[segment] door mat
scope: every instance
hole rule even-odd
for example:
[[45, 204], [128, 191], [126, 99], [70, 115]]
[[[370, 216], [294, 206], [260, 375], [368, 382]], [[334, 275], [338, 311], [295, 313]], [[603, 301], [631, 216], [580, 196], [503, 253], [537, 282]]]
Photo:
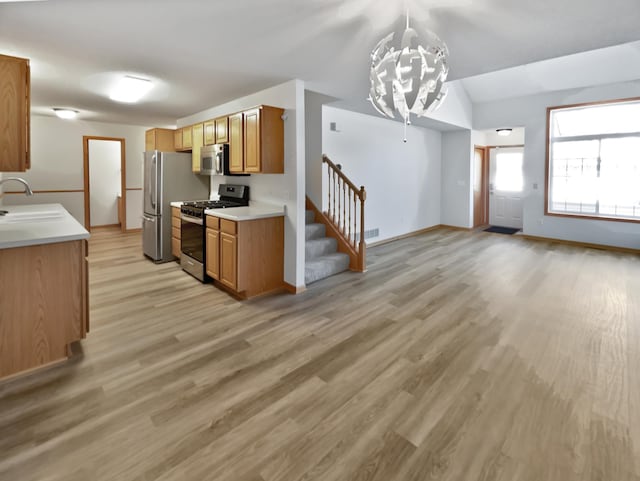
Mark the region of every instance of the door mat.
[[521, 230], [522, 229], [516, 228], [512, 228], [496, 226], [492, 226], [488, 228], [483, 231], [487, 232], [503, 234], [511, 235]]

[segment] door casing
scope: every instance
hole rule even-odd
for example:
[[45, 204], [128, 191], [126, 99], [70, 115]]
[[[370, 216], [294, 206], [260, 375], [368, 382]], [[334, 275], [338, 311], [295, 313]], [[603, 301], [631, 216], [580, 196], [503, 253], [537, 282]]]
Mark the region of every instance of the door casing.
[[90, 214], [90, 179], [89, 144], [89, 140], [97, 140], [116, 141], [120, 142], [121, 150], [121, 194], [122, 202], [121, 231], [126, 233], [126, 151], [124, 138], [118, 138], [94, 136], [83, 136], [83, 148], [84, 192], [84, 222], [86, 230], [91, 231]]

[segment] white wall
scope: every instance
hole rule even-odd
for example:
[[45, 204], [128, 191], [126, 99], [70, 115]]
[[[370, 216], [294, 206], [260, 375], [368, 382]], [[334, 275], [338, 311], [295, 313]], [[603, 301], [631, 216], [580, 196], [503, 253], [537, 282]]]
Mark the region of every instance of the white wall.
[[525, 129], [521, 127], [513, 128], [512, 133], [508, 136], [501, 136], [497, 134], [496, 129], [487, 130], [482, 132], [484, 140], [484, 144], [479, 144], [477, 145], [496, 146], [519, 145], [524, 145], [525, 141]]
[[[323, 150], [333, 162], [341, 164], [344, 172], [357, 186], [364, 185], [367, 193], [365, 205], [365, 230], [379, 228], [379, 236], [366, 241], [375, 242], [398, 236], [436, 225], [440, 223], [441, 136], [440, 132], [413, 126], [408, 127], [408, 143], [403, 143], [404, 127], [402, 123], [382, 118], [324, 106], [322, 125]], [[330, 122], [336, 122], [337, 131], [329, 131]], [[326, 205], [326, 195], [323, 199]]]
[[305, 188], [306, 194], [317, 207], [322, 206], [322, 178], [323, 132], [322, 125], [323, 105], [336, 99], [313, 91], [305, 90], [305, 157], [306, 161], [305, 172], [306, 179]]
[[90, 202], [90, 222], [92, 226], [114, 225], [118, 223], [118, 203], [117, 199], [121, 192], [121, 145], [120, 141], [100, 140], [91, 139], [88, 143], [89, 152]]
[[429, 113], [426, 117], [453, 125], [463, 128], [469, 129], [472, 127], [473, 113], [473, 106], [465, 89], [460, 81], [451, 81], [446, 83], [447, 95], [445, 99], [435, 111]]
[[[507, 125], [523, 125], [527, 134], [524, 151], [524, 171], [525, 183], [523, 221], [524, 225], [523, 232], [528, 235], [640, 249], [640, 224], [611, 221], [565, 218], [544, 215], [544, 190], [546, 154], [546, 107], [579, 103], [640, 96], [640, 81], [636, 81], [579, 89], [568, 90], [474, 105], [474, 128], [486, 129]], [[534, 190], [534, 183], [538, 188]]]
[[250, 195], [252, 200], [278, 205], [284, 205], [286, 209], [285, 228], [285, 265], [284, 276], [285, 282], [297, 287], [304, 286], [304, 234], [305, 136], [305, 120], [304, 83], [299, 80], [293, 80], [283, 84], [249, 95], [178, 120], [179, 127], [199, 122], [261, 105], [269, 105], [284, 108], [286, 117], [285, 124], [285, 174], [253, 174], [249, 177], [211, 176], [211, 192], [216, 195], [219, 183], [236, 183], [250, 186]]
[[472, 218], [473, 214], [472, 205], [473, 198], [472, 193], [472, 164], [473, 145], [471, 131], [467, 130], [446, 132], [442, 133], [442, 173], [441, 224], [467, 228], [472, 226]]
[[[61, 203], [80, 223], [84, 224], [83, 136], [117, 137], [125, 139], [127, 175], [126, 184], [127, 189], [142, 188], [142, 165], [144, 146], [144, 135], [148, 127], [115, 124], [78, 120], [64, 120], [54, 117], [31, 115], [31, 169], [19, 175], [29, 182], [33, 190], [72, 190], [78, 192], [60, 193], [38, 193], [31, 197], [15, 194], [4, 196], [4, 204], [47, 203]], [[127, 191], [127, 229], [134, 229], [142, 227], [140, 219], [142, 212], [141, 196], [137, 190]], [[9, 184], [4, 190], [18, 190], [15, 185]]]

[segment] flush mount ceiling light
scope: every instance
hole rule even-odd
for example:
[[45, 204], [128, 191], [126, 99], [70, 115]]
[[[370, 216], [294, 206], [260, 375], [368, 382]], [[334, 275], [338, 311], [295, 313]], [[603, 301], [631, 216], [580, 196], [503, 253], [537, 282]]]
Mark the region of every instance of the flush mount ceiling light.
[[496, 129], [496, 133], [501, 136], [507, 136], [511, 135], [512, 131], [512, 129], [510, 128], [499, 128], [501, 129]]
[[153, 86], [152, 81], [145, 79], [126, 75], [120, 79], [110, 94], [110, 99], [118, 102], [129, 103], [133, 103], [137, 102], [149, 92]]
[[60, 118], [63, 119], [73, 119], [77, 116], [78, 112], [78, 111], [72, 109], [60, 108], [53, 108], [54, 113]]
[[379, 113], [391, 118], [396, 118], [396, 112], [405, 123], [405, 143], [406, 141], [406, 126], [410, 124], [410, 113], [423, 117], [427, 112], [435, 110], [445, 98], [447, 90], [442, 88], [448, 73], [448, 49], [445, 43], [431, 31], [425, 31], [426, 42], [422, 42], [415, 30], [409, 27], [409, 13], [407, 9], [406, 18], [406, 28], [402, 36], [400, 49], [391, 46], [394, 36], [393, 32], [382, 39], [376, 46], [371, 54], [370, 81], [371, 82], [369, 99]]

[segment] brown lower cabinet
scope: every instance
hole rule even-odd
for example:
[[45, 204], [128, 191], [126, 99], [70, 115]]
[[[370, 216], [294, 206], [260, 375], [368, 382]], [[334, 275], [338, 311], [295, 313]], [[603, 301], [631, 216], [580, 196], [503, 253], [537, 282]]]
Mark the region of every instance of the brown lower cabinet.
[[0, 309], [0, 378], [10, 376], [65, 359], [71, 354], [70, 344], [86, 337], [89, 327], [87, 240], [70, 241], [4, 249], [0, 249], [0, 283], [2, 287]]
[[179, 260], [181, 256], [181, 227], [180, 212], [180, 208], [176, 207], [171, 207], [172, 215], [172, 252], [173, 256]]
[[223, 286], [241, 298], [252, 297], [282, 288], [284, 284], [284, 218], [278, 217], [239, 221], [233, 221], [212, 216], [206, 216], [206, 273], [213, 278], [215, 284]]

